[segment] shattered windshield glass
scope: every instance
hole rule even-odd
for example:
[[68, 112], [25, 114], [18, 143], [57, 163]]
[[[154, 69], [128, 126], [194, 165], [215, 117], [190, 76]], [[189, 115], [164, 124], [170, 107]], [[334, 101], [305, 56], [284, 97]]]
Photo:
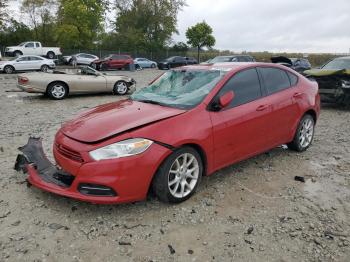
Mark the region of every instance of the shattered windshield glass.
[[215, 70], [174, 70], [163, 74], [162, 76], [150, 85], [134, 93], [131, 97], [132, 100], [148, 103], [156, 104], [184, 109], [189, 109], [194, 107], [202, 101], [222, 78], [226, 75], [227, 71]]
[[350, 69], [350, 59], [335, 59], [324, 65], [322, 69], [336, 70], [349, 69]]

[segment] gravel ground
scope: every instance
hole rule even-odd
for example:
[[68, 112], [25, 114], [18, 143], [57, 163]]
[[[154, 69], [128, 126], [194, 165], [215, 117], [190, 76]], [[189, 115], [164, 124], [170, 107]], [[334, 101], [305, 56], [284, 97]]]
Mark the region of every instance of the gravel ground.
[[[301, 154], [289, 151], [282, 147], [224, 169], [203, 180], [196, 195], [184, 203], [176, 205], [164, 204], [153, 198], [132, 204], [103, 206], [80, 202], [26, 187], [25, 175], [12, 170], [19, 146], [26, 144], [29, 135], [41, 135], [44, 147], [50, 158], [54, 134], [63, 123], [81, 110], [122, 98], [110, 95], [76, 96], [61, 101], [52, 101], [43, 96], [9, 91], [16, 90], [16, 77], [0, 74], [0, 157], [0, 261], [198, 261], [350, 261], [350, 111], [332, 106], [324, 106], [318, 123], [314, 144], [308, 151]], [[140, 88], [160, 73], [156, 70], [144, 70], [126, 74], [134, 76]], [[305, 183], [293, 180], [296, 175], [305, 177]]]

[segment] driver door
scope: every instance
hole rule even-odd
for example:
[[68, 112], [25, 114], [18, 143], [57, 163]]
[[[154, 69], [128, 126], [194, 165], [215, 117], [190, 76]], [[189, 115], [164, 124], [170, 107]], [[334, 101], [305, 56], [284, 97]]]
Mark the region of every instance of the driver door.
[[234, 91], [234, 97], [229, 106], [218, 111], [211, 111], [210, 116], [213, 127], [214, 151], [214, 162], [215, 168], [220, 168], [247, 158], [269, 148], [269, 144], [267, 139], [270, 121], [271, 111], [271, 106], [266, 103], [266, 99], [263, 95], [257, 71], [254, 67], [237, 73], [225, 84], [214, 99], [214, 101], [229, 91]]
[[72, 81], [72, 90], [73, 92], [86, 93], [97, 93], [106, 92], [107, 90], [107, 86], [106, 79], [103, 75], [99, 74], [96, 74], [96, 72], [90, 69], [85, 68], [83, 69], [82, 69], [81, 73], [73, 76], [71, 76], [75, 78]]

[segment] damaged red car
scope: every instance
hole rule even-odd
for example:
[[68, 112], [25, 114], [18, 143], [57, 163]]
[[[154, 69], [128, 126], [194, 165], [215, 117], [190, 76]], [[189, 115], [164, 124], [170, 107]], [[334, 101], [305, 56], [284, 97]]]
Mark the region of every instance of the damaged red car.
[[53, 150], [54, 156], [57, 164], [52, 164], [45, 156], [39, 138], [30, 138], [28, 144], [19, 149], [23, 152], [17, 157], [16, 170], [23, 170], [29, 174], [28, 182], [41, 189], [64, 196], [95, 203], [119, 203], [143, 200], [151, 189], [161, 201], [176, 203], [186, 200], [194, 194], [203, 176], [212, 174], [217, 170], [269, 150], [282, 144], [287, 144], [289, 148], [298, 151], [305, 151], [312, 143], [315, 125], [320, 111], [320, 101], [317, 83], [310, 81], [291, 69], [278, 65], [262, 63], [226, 63], [195, 66], [188, 66], [166, 72], [148, 86], [137, 91], [129, 99], [99, 106], [81, 114], [63, 125], [56, 135]]

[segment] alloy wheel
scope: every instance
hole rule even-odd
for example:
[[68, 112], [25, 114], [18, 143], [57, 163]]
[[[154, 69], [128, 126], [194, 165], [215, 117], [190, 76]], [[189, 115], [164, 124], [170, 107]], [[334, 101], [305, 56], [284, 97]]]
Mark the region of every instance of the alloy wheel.
[[128, 88], [126, 82], [122, 81], [119, 81], [116, 85], [116, 89], [117, 93], [123, 95], [127, 93]]
[[60, 99], [64, 97], [66, 93], [66, 90], [64, 86], [59, 84], [56, 84], [52, 87], [51, 92], [52, 96], [56, 99]]
[[314, 123], [312, 119], [310, 118], [305, 118], [301, 126], [299, 133], [299, 140], [301, 147], [305, 148], [307, 147], [311, 144], [314, 132]]
[[170, 169], [168, 176], [168, 187], [170, 192], [173, 197], [178, 198], [184, 198], [192, 192], [196, 186], [199, 176], [199, 164], [195, 156], [190, 153], [184, 153], [177, 157], [173, 163]]

